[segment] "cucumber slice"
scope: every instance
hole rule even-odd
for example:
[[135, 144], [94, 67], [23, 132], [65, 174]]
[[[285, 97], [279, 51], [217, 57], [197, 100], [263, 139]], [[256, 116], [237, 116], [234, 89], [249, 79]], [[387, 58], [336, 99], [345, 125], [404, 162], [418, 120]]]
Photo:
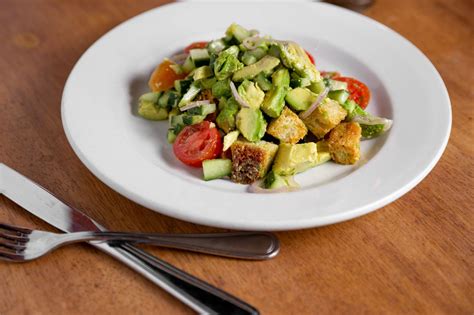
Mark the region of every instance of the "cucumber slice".
[[206, 116], [216, 111], [216, 104], [212, 103], [210, 104], [206, 104], [196, 107], [189, 109], [187, 112], [188, 115], [199, 115]]
[[345, 82], [329, 79], [323, 79], [323, 81], [326, 81], [326, 86], [328, 86], [331, 91], [338, 90], [347, 90], [347, 83]]
[[174, 85], [176, 90], [181, 94], [185, 94], [189, 88], [193, 81], [192, 79], [184, 79], [182, 80], [175, 80]]
[[317, 94], [321, 93], [325, 88], [326, 86], [323, 80], [320, 81], [312, 83], [308, 88], [313, 92]]
[[203, 177], [205, 181], [222, 178], [231, 174], [232, 168], [232, 161], [228, 159], [215, 159], [211, 160], [206, 160], [202, 162], [203, 170]]
[[195, 70], [195, 65], [189, 54], [182, 66], [182, 70], [186, 73], [190, 73], [194, 68]]
[[195, 66], [198, 67], [205, 65], [209, 65], [210, 57], [209, 53], [207, 49], [192, 49], [190, 50], [190, 54], [192, 61], [193, 61]]
[[336, 90], [334, 91], [330, 91], [327, 96], [331, 99], [335, 100], [336, 101], [341, 104], [344, 104], [350, 95], [348, 91], [344, 90]]
[[197, 95], [201, 90], [201, 88], [196, 85], [198, 84], [194, 83], [192, 84], [191, 84], [188, 90], [182, 97], [179, 103], [178, 102], [178, 107], [181, 107], [191, 102]]

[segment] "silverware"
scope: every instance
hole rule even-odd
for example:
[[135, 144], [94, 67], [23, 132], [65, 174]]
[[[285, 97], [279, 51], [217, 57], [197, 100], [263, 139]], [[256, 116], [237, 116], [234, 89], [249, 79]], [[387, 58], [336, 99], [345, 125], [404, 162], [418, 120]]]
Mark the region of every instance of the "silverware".
[[89, 231], [60, 234], [14, 226], [0, 223], [0, 260], [6, 260], [16, 262], [23, 262], [33, 260], [45, 255], [55, 249], [64, 245], [87, 241], [122, 241], [181, 249], [222, 256], [247, 259], [267, 259], [275, 256], [279, 250], [278, 240], [272, 233], [250, 232], [220, 233], [204, 234], [158, 234], [115, 232], [105, 232]]
[[[128, 243], [117, 245], [106, 243], [91, 242], [89, 243], [124, 263], [150, 280], [199, 313], [214, 314], [222, 313], [227, 314], [259, 314], [257, 309], [245, 302], [203, 281]], [[106, 231], [106, 229], [78, 210], [67, 205], [43, 188], [37, 184], [0, 162], [0, 192], [13, 201], [33, 214], [59, 229], [66, 232], [91, 231]]]

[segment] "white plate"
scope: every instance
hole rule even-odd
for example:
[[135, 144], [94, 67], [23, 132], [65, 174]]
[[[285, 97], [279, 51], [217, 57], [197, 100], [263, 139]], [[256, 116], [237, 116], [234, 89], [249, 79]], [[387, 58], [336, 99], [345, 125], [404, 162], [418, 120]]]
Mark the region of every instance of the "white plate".
[[[283, 230], [314, 227], [347, 220], [373, 211], [400, 197], [423, 179], [438, 161], [448, 141], [451, 124], [451, 107], [446, 87], [433, 65], [414, 45], [388, 28], [366, 17], [334, 6], [317, 3], [274, 4], [252, 3], [230, 4], [208, 3], [178, 3], [157, 8], [126, 21], [102, 37], [86, 51], [77, 63], [67, 81], [62, 98], [62, 119], [67, 138], [82, 162], [100, 179], [119, 193], [149, 208], [173, 217], [205, 225], [246, 230]], [[303, 189], [297, 192], [276, 194], [252, 194], [246, 192], [247, 187], [224, 180], [204, 182], [200, 170], [188, 168], [176, 160], [166, 140], [167, 122], [149, 122], [133, 114], [138, 96], [146, 91], [149, 74], [161, 60], [191, 42], [221, 37], [228, 25], [234, 21], [280, 39], [294, 39], [314, 55], [319, 69], [336, 70], [367, 83], [373, 96], [368, 109], [371, 113], [394, 119], [393, 129], [386, 136], [361, 144], [362, 159], [356, 166], [345, 166], [328, 163], [296, 176]]]

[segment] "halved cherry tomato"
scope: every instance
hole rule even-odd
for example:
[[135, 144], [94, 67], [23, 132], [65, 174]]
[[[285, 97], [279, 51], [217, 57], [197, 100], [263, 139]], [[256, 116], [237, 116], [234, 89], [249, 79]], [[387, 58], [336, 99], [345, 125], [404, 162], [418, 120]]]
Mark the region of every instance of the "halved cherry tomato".
[[186, 74], [176, 74], [174, 70], [169, 66], [173, 64], [170, 60], [166, 60], [156, 67], [151, 76], [148, 84], [151, 90], [155, 92], [158, 91], [164, 91], [169, 89], [174, 86], [174, 81], [182, 79], [186, 77]]
[[349, 98], [357, 103], [361, 108], [365, 109], [369, 103], [370, 97], [370, 92], [367, 86], [363, 83], [353, 78], [347, 77], [333, 77], [333, 79], [339, 81], [346, 82], [348, 86], [348, 90], [350, 94]]
[[315, 60], [313, 56], [307, 51], [305, 49], [305, 51], [309, 58], [312, 64], [315, 65]]
[[201, 41], [199, 42], [195, 42], [187, 46], [184, 50], [185, 53], [190, 53], [188, 52], [192, 49], [198, 49], [205, 48], [207, 46], [208, 42], [206, 41]]
[[174, 153], [179, 160], [185, 164], [195, 167], [201, 167], [204, 160], [216, 158], [222, 151], [222, 140], [218, 130], [214, 127], [211, 127], [211, 123], [208, 121], [204, 121], [198, 124], [187, 126], [179, 133], [173, 145], [173, 149]]

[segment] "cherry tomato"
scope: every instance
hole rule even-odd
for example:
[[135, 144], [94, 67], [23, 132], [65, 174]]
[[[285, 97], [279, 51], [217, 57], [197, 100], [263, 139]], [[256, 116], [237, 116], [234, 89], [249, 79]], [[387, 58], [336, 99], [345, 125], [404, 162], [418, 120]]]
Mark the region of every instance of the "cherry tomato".
[[174, 86], [174, 81], [182, 79], [186, 77], [186, 74], [176, 74], [174, 70], [169, 66], [173, 64], [170, 60], [166, 60], [159, 64], [153, 72], [148, 83], [151, 90], [155, 92], [158, 91], [164, 91], [169, 89]]
[[211, 127], [211, 123], [208, 121], [204, 121], [198, 124], [187, 126], [179, 133], [173, 145], [173, 151], [177, 158], [182, 162], [187, 165], [195, 167], [201, 167], [203, 160], [212, 159], [221, 154], [223, 145], [222, 140], [217, 128]]
[[196, 49], [205, 48], [207, 46], [208, 42], [206, 41], [201, 41], [199, 42], [195, 42], [187, 46], [184, 50], [185, 53], [190, 53], [188, 52], [192, 49]]
[[369, 103], [370, 97], [370, 92], [367, 86], [363, 83], [353, 78], [347, 77], [335, 77], [334, 80], [345, 82], [348, 84], [348, 90], [350, 94], [349, 98], [357, 103], [361, 108], [365, 109]]
[[310, 60], [313, 65], [315, 65], [315, 60], [313, 56], [307, 51], [305, 50], [306, 53]]

